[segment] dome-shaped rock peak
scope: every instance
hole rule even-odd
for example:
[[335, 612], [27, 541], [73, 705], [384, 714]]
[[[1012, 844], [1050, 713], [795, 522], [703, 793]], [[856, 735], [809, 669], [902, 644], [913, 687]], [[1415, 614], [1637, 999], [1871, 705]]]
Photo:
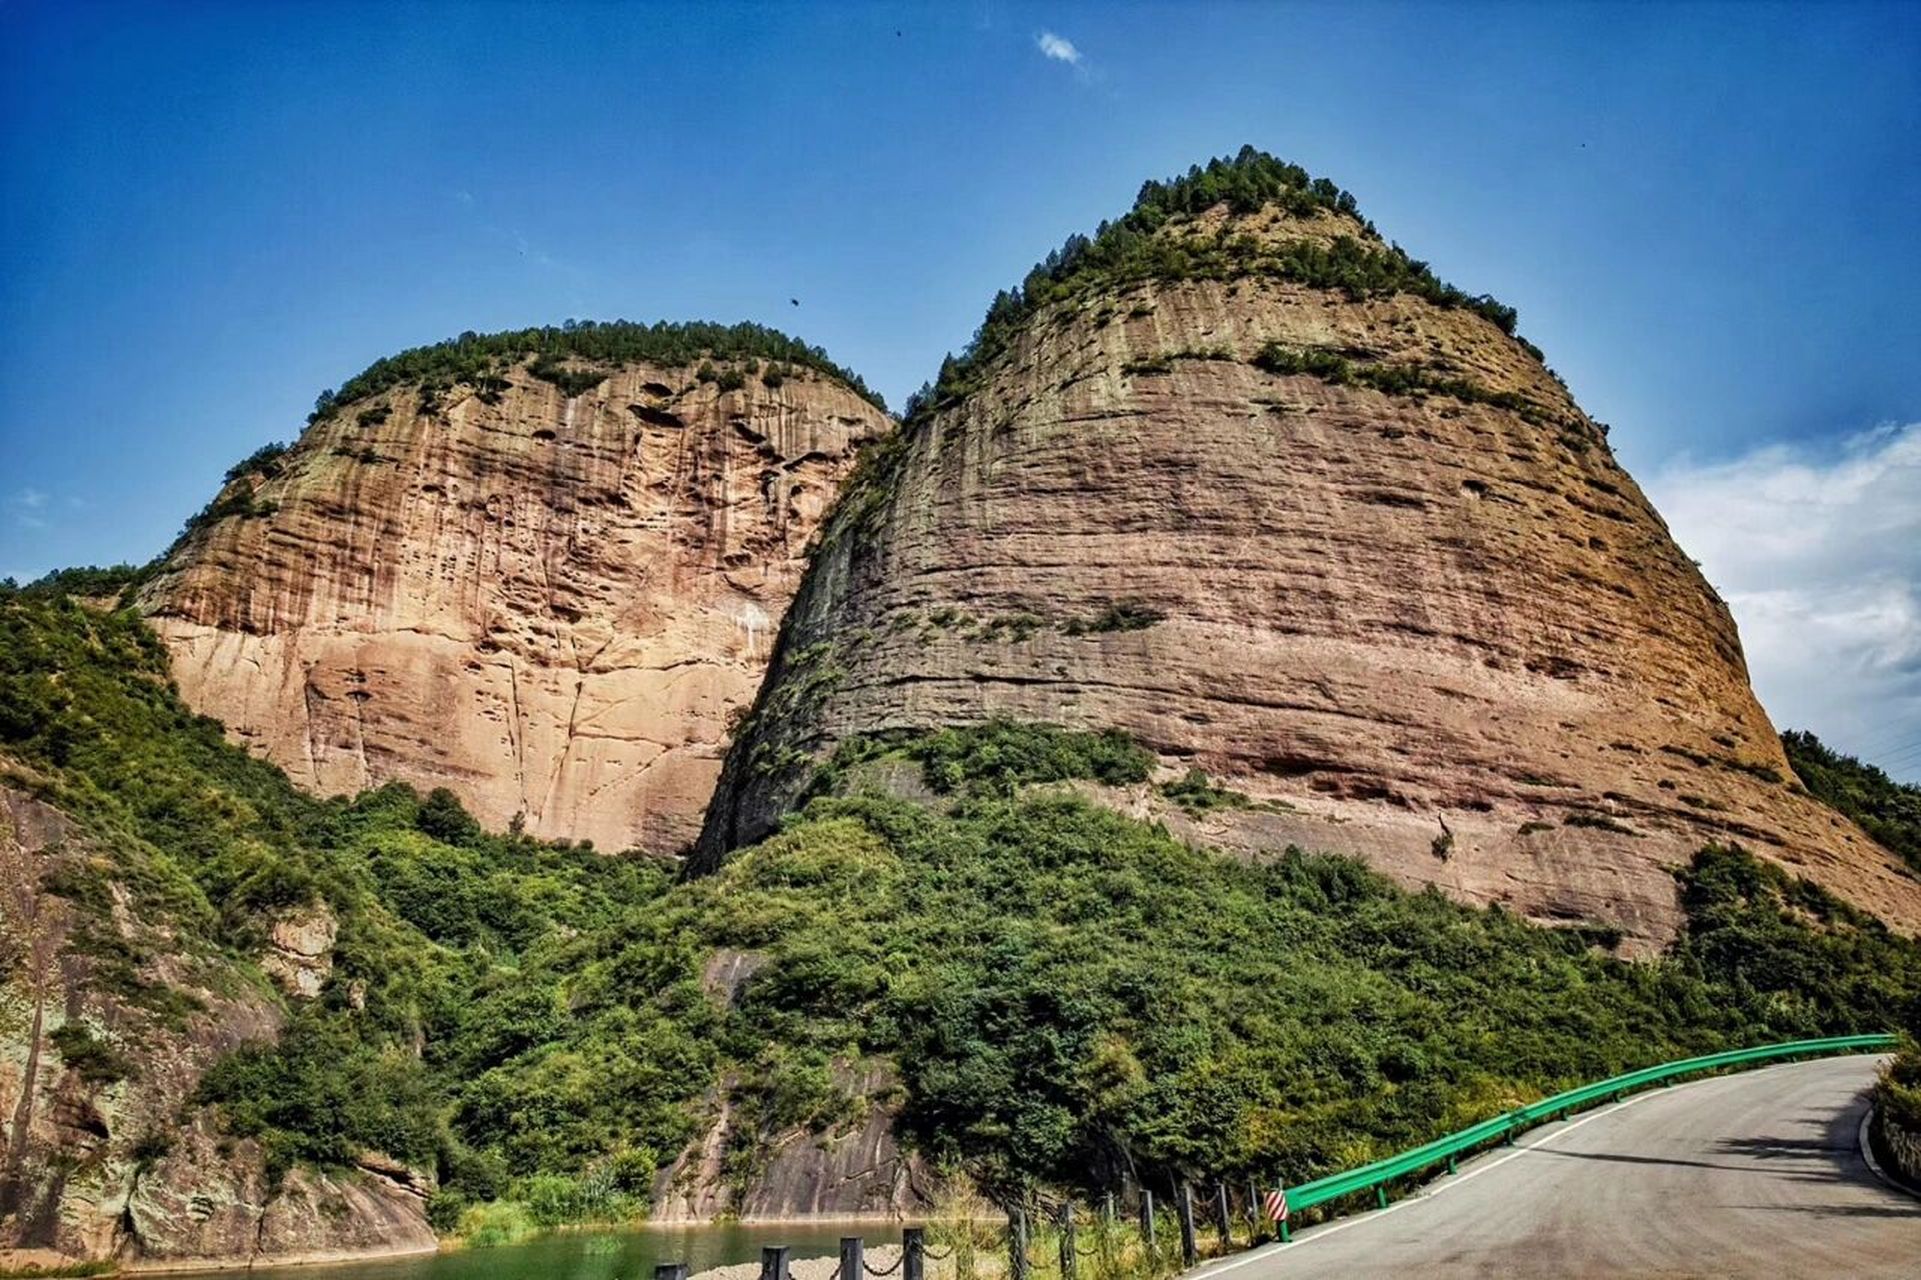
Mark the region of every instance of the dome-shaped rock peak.
[[[839, 744], [864, 735], [1006, 719], [1128, 732], [1160, 757], [1162, 783], [1106, 795], [1198, 841], [1256, 855], [1291, 845], [1358, 854], [1398, 879], [1547, 920], [1607, 923], [1640, 950], [1670, 938], [1680, 918], [1672, 869], [1708, 842], [1738, 842], [1910, 930], [1921, 922], [1921, 884], [1859, 829], [1803, 794], [1753, 693], [1731, 615], [1536, 349], [1515, 336], [1513, 310], [1452, 288], [1376, 233], [1344, 191], [1255, 152], [1148, 187], [1133, 211], [1090, 239], [1076, 238], [995, 302], [973, 346], [910, 405], [904, 428], [850, 481], [794, 604], [753, 716], [732, 750], [696, 856], [703, 867], [767, 833]], [[1232, 803], [1182, 807], [1164, 785], [1197, 769]]]
[[297, 444], [241, 463], [142, 595], [185, 699], [312, 790], [331, 795], [401, 779], [422, 788], [449, 787], [490, 828], [521, 821], [531, 834], [671, 851], [691, 841], [721, 765], [729, 713], [751, 700], [803, 567], [803, 552], [863, 444], [890, 432], [893, 422], [862, 386], [814, 349], [758, 326], [611, 324], [462, 338], [381, 361], [323, 402]]

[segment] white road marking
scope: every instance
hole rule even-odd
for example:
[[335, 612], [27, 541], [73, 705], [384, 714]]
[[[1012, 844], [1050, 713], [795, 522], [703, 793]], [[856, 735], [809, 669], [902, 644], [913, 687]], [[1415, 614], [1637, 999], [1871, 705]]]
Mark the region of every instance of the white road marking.
[[1377, 1221], [1400, 1209], [1429, 1200], [1480, 1175], [1549, 1145], [1586, 1124], [1655, 1097], [1733, 1077], [1715, 1076], [1678, 1085], [1651, 1089], [1587, 1114], [1541, 1139], [1462, 1174], [1452, 1175], [1382, 1209], [1378, 1209], [1313, 1230], [1300, 1238], [1283, 1244], [1271, 1244], [1258, 1250], [1249, 1251], [1237, 1258], [1198, 1269], [1189, 1274], [1193, 1280], [1203, 1280], [1311, 1243], [1345, 1230]]

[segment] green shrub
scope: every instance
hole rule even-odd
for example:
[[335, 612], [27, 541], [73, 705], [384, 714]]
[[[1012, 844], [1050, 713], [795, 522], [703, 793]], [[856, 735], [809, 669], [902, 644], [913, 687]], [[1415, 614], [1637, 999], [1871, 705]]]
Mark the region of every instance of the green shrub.
[[519, 1243], [538, 1234], [542, 1228], [525, 1204], [508, 1201], [472, 1205], [463, 1210], [458, 1221], [458, 1235], [469, 1247], [480, 1248], [497, 1247]]
[[1855, 821], [1881, 844], [1904, 860], [1916, 872], [1921, 874], [1921, 787], [1893, 781], [1883, 770], [1827, 748], [1811, 732], [1789, 731], [1780, 738], [1794, 772], [1811, 795]]
[[1062, 628], [1066, 634], [1075, 636], [1098, 633], [1133, 631], [1149, 628], [1165, 620], [1165, 612], [1134, 601], [1122, 601], [1110, 605], [1101, 613], [1090, 619], [1072, 619]]
[[528, 373], [532, 376], [555, 385], [565, 396], [571, 399], [596, 388], [611, 375], [611, 371], [604, 369], [579, 369], [564, 364], [558, 356], [551, 352], [540, 355], [528, 367]]
[[59, 1053], [67, 1067], [90, 1084], [109, 1084], [134, 1074], [134, 1066], [128, 1059], [96, 1036], [87, 1026], [77, 1021], [69, 1021], [54, 1029], [47, 1037]]
[[1191, 768], [1178, 780], [1164, 784], [1159, 788], [1162, 794], [1188, 812], [1196, 815], [1223, 808], [1244, 808], [1250, 804], [1249, 797], [1243, 793], [1214, 785], [1204, 769]]
[[1552, 416], [1521, 394], [1509, 391], [1494, 392], [1470, 380], [1439, 374], [1412, 364], [1368, 364], [1351, 362], [1337, 354], [1318, 348], [1299, 348], [1271, 342], [1263, 346], [1250, 363], [1276, 376], [1309, 375], [1337, 385], [1360, 385], [1391, 395], [1440, 394], [1469, 403], [1483, 404], [1517, 413], [1530, 421], [1545, 422]]
[[224, 477], [227, 484], [255, 474], [271, 479], [280, 473], [280, 459], [290, 450], [286, 443], [272, 442], [262, 446], [227, 470]]

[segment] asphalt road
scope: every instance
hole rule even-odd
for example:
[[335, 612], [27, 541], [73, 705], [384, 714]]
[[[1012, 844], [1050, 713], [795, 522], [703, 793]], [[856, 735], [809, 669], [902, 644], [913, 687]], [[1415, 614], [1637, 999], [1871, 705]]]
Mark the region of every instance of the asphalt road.
[[1231, 1256], [1194, 1274], [1222, 1280], [1269, 1280], [1305, 1276], [1548, 1276], [1725, 1277], [1921, 1277], [1921, 1201], [1879, 1181], [1860, 1155], [1857, 1134], [1879, 1057], [1859, 1055], [1772, 1067], [1660, 1089], [1529, 1133], [1384, 1209], [1299, 1232], [1293, 1243]]

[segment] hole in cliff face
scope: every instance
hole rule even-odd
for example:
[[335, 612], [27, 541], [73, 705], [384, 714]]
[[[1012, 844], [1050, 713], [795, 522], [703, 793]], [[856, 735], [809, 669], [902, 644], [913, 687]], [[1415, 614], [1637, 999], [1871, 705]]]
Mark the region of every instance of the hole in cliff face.
[[629, 404], [629, 410], [639, 421], [652, 425], [683, 430], [686, 425], [685, 421], [676, 414], [666, 410], [640, 404]]
[[1421, 497], [1387, 490], [1371, 490], [1362, 492], [1356, 495], [1358, 500], [1366, 503], [1393, 508], [1418, 510], [1425, 509], [1426, 503]]
[[641, 389], [645, 393], [659, 398], [663, 398], [673, 395], [672, 389], [667, 385], [653, 381], [642, 383]]
[[1352, 771], [1350, 767], [1335, 761], [1311, 756], [1290, 753], [1267, 758], [1262, 767], [1267, 772], [1283, 778], [1299, 777], [1320, 772], [1344, 773]]
[[1489, 490], [1488, 485], [1480, 480], [1468, 479], [1461, 482], [1461, 490], [1464, 495], [1475, 498], [1484, 498]]
[[540, 441], [551, 441], [556, 439], [556, 432], [551, 429], [542, 428], [538, 429], [533, 432], [533, 439]]
[[1583, 664], [1560, 655], [1552, 655], [1547, 657], [1529, 659], [1525, 664], [1527, 671], [1537, 674], [1544, 674], [1553, 679], [1564, 680], [1576, 680], [1586, 669]]
[[1412, 808], [1406, 798], [1377, 782], [1360, 782], [1335, 778], [1319, 778], [1309, 783], [1309, 788], [1317, 793], [1341, 799], [1368, 802], [1383, 802], [1405, 809]]
[[444, 496], [447, 491], [445, 487], [436, 483], [428, 483], [421, 486], [421, 492], [425, 494], [430, 494], [440, 496]]

